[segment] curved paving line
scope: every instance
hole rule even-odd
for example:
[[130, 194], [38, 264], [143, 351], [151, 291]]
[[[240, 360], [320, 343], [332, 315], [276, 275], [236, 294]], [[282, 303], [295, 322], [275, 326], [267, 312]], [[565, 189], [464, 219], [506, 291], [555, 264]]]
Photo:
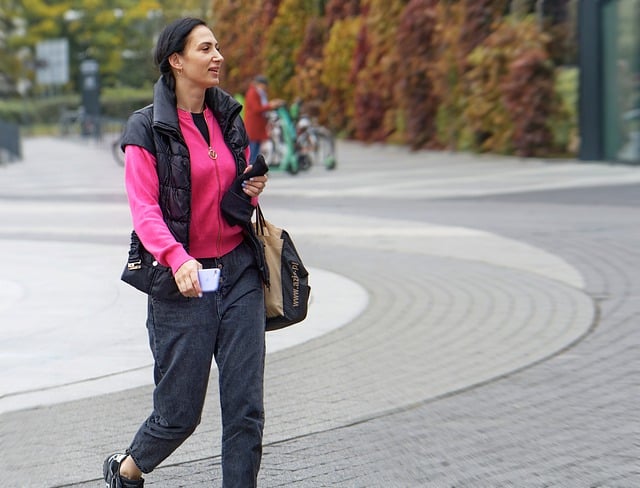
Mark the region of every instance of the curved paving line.
[[[411, 374], [428, 372], [431, 376], [424, 379], [424, 383], [438, 372], [431, 364], [427, 368], [421, 360], [423, 350], [414, 346], [412, 350], [407, 345], [413, 346], [423, 337], [424, 331], [421, 327], [428, 318], [440, 317], [444, 329], [453, 327], [462, 337], [469, 318], [475, 316], [475, 320], [482, 320], [481, 317], [494, 317], [489, 311], [499, 311], [505, 315], [496, 330], [509, 325], [509, 313], [500, 308], [500, 297], [504, 297], [504, 290], [509, 290], [510, 286], [518, 285], [521, 280], [529, 280], [529, 273], [501, 269], [497, 274], [497, 278], [483, 295], [484, 299], [479, 298], [480, 292], [476, 293], [475, 300], [464, 295], [462, 289], [465, 284], [466, 290], [475, 289], [470, 285], [481, 282], [477, 277], [483, 274], [477, 269], [477, 276], [471, 276], [477, 281], [458, 282], [459, 287], [448, 286], [446, 291], [428, 291], [435, 301], [449, 295], [454, 302], [463, 303], [465, 309], [454, 318], [441, 309], [439, 316], [428, 307], [435, 304], [431, 300], [420, 306], [411, 303], [407, 308], [405, 297], [396, 296], [398, 286], [402, 289], [416, 285], [419, 289], [424, 283], [417, 280], [404, 280], [394, 277], [386, 285], [372, 275], [375, 270], [365, 269], [357, 265], [360, 259], [374, 257], [384, 264], [385, 254], [365, 252], [361, 256], [356, 253], [338, 253], [338, 258], [347, 256], [349, 260], [342, 262], [342, 266], [332, 263], [326, 256], [326, 268], [341, 272], [342, 269], [350, 269], [360, 282], [367, 286], [371, 282], [370, 290], [377, 290], [387, 295], [375, 294], [375, 301], [381, 302], [373, 308], [373, 313], [367, 313], [342, 330], [282, 354], [270, 360], [268, 370], [271, 403], [268, 413], [268, 425], [275, 425], [274, 419], [278, 418], [280, 423], [295, 423], [302, 427], [300, 436], [311, 436], [314, 432], [311, 427], [322, 427], [324, 419], [322, 415], [319, 422], [313, 423], [319, 409], [326, 408], [332, 411], [337, 405], [345, 407], [344, 411], [349, 415], [362, 411], [362, 401], [357, 395], [369, 398], [371, 388], [377, 386], [385, 386], [395, 378], [382, 377], [378, 382], [369, 378], [379, 371], [391, 371], [385, 365], [399, 367], [392, 362], [376, 364], [376, 361], [390, 361], [404, 354], [411, 359], [411, 364], [417, 365], [415, 369], [407, 370], [403, 372], [412, 381], [416, 381]], [[107, 398], [93, 399], [41, 410], [42, 420], [20, 414], [4, 417], [11, 422], [34, 421], [34, 425], [28, 426], [33, 436], [36, 431], [45, 448], [51, 448], [50, 455], [56, 452], [62, 452], [73, 464], [69, 469], [75, 469], [79, 466], [87, 467], [92, 474], [78, 473], [78, 476], [92, 477], [96, 461], [87, 452], [87, 446], [73, 446], [71, 450], [55, 451], [56, 443], [60, 442], [60, 432], [84, 431], [90, 432], [84, 419], [78, 416], [78, 412], [90, 411], [104, 420], [105, 427], [95, 442], [98, 450], [102, 450], [112, 444], [116, 449], [129, 440], [130, 432], [137, 427], [136, 415], [146, 413], [150, 388], [140, 388], [135, 390], [112, 395]], [[583, 392], [593, 395], [589, 390], [591, 385], [579, 381], [603, 366], [592, 364], [590, 354], [599, 353], [599, 346], [607, 341], [612, 342], [608, 333], [626, 324], [628, 308], [624, 306], [626, 297], [615, 296], [620, 289], [611, 286], [615, 272], [608, 268], [611, 261], [615, 264], [624, 262], [616, 257], [615, 261], [610, 260], [605, 264], [591, 262], [594, 253], [585, 252], [580, 260], [587, 264], [581, 268], [586, 269], [590, 276], [601, 281], [602, 296], [611, 298], [603, 304], [607, 313], [620, 314], [615, 321], [610, 320], [605, 330], [595, 329], [602, 334], [592, 334], [578, 345], [584, 356], [580, 358], [580, 364], [584, 368], [579, 368], [571, 375], [566, 378], [552, 378], [557, 386], [564, 387], [561, 395], [568, 396], [576, 392]], [[484, 383], [477, 383], [465, 391], [475, 392], [474, 398], [479, 401], [472, 406], [473, 410], [492, 411], [495, 418], [487, 418], [489, 427], [500, 428], [502, 423], [511, 423], [510, 427], [520, 427], [519, 436], [527, 433], [528, 426], [518, 426], [507, 416], [495, 411], [496, 405], [521, 400], [528, 404], [527, 413], [545, 422], [545, 415], [553, 414], [560, 420], [566, 420], [566, 414], [575, 416], [576, 411], [567, 412], [554, 407], [557, 402], [545, 405], [546, 398], [540, 398], [537, 402], [530, 399], [532, 392], [518, 391], [516, 395], [497, 400], [492, 397], [483, 396], [478, 393], [486, 390], [475, 388], [478, 384], [488, 385], [495, 377]], [[555, 311], [555, 315], [550, 313], [547, 317], [560, 317], [559, 312], [573, 311], [580, 319], [580, 305], [586, 296], [566, 286], [558, 286], [550, 280], [542, 279], [538, 276], [520, 291], [533, 297], [525, 301], [512, 299], [507, 294], [508, 304], [523, 313], [531, 312], [536, 305], [549, 304], [544, 296], [567, 301], [567, 304]], [[218, 415], [214, 413], [208, 424], [201, 426], [205, 434], [194, 440], [200, 447], [196, 455], [183, 459], [202, 459], [202, 452], [211, 452], [211, 444], [217, 445], [217, 439], [211, 436], [220, 434], [216, 424]], [[384, 416], [395, 410], [380, 410], [383, 404], [396, 402], [404, 405], [396, 408], [395, 413], [416, 407], [405, 402], [398, 402], [398, 398], [385, 398], [384, 391], [380, 393], [380, 404], [365, 405], [373, 415]], [[381, 326], [381, 322], [394, 323], [390, 316], [398, 308], [389, 302], [395, 299], [407, 309], [406, 319], [400, 324], [395, 323], [395, 328]], [[514, 432], [501, 433], [491, 432], [494, 437], [503, 436], [502, 447], [518, 450], [519, 444], [514, 438]], [[21, 472], [25, 476], [21, 479], [28, 483], [31, 475], [30, 470], [46, 472], [53, 469], [52, 465], [32, 466], [25, 464]], [[473, 443], [473, 439], [461, 432], [451, 443], [450, 449], [456, 451], [461, 447]], [[550, 356], [541, 355], [540, 359], [521, 367], [526, 369], [532, 364], [542, 364], [534, 371], [546, 370], [544, 360], [554, 356], [551, 345], [546, 345]], [[345, 339], [353, 340], [357, 347], [346, 350], [355, 356], [348, 362], [344, 359]], [[456, 356], [447, 357], [443, 352], [439, 357], [444, 365], [444, 359], [449, 359], [451, 364], [463, 366]], [[354, 390], [354, 395], [348, 388], [355, 380], [366, 380], [364, 385]], [[123, 417], [121, 410], [114, 409], [113, 405], [125, 404], [129, 405], [127, 415]], [[413, 439], [407, 452], [402, 454], [410, 454], [415, 446], [425, 444], [419, 439]], [[624, 363], [625, 357], [621, 355], [613, 358], [607, 363], [607, 367], [612, 364]], [[344, 419], [337, 418], [336, 427], [338, 434], [347, 425]], [[469, 361], [456, 374], [475, 367], [481, 363]], [[444, 341], [442, 347], [454, 347], [456, 343], [449, 334], [449, 340]], [[532, 330], [524, 325], [530, 321], [520, 316], [521, 331]], [[479, 303], [483, 300], [488, 300], [492, 302], [488, 308], [481, 309]], [[387, 347], [377, 344], [376, 338], [385, 337]], [[340, 464], [327, 465], [327, 473], [335, 469], [340, 469]], [[494, 382], [487, 390], [492, 390], [501, 388], [500, 382]], [[358, 477], [358, 484], [365, 486], [373, 486], [377, 483], [368, 484]], [[381, 449], [379, 459], [387, 459], [388, 453]], [[610, 375], [602, 380], [602, 385], [606, 386], [610, 383]], [[358, 458], [350, 458], [345, 461], [350, 464], [359, 462]], [[374, 472], [368, 479], [379, 483], [381, 479], [373, 480], [378, 474]], [[553, 440], [553, 433], [547, 430], [542, 433]], [[631, 276], [620, 266], [623, 275], [631, 281]], [[448, 408], [452, 402], [442, 402], [437, 404]], [[211, 465], [215, 455], [202, 462]], [[569, 347], [583, 336], [578, 336], [564, 348]], [[410, 296], [414, 298], [421, 296], [411, 289]], [[345, 442], [352, 432], [343, 431]], [[512, 337], [521, 337], [526, 344], [525, 336], [512, 333]], [[485, 276], [494, 278], [494, 272], [486, 272]], [[54, 417], [58, 425], [52, 423], [47, 417]], [[460, 451], [465, 455], [470, 450], [463, 447]], [[571, 314], [564, 313], [565, 320], [570, 320]], [[617, 339], [623, 338], [626, 332], [621, 331]], [[485, 472], [493, 470], [491, 461]], [[189, 462], [190, 467], [197, 467], [197, 462]], [[592, 272], [592, 266], [598, 266], [598, 272]], [[311, 449], [307, 451], [311, 458], [315, 452]], [[549, 291], [546, 296], [536, 289]], [[323, 456], [318, 462], [324, 463], [327, 456]], [[606, 351], [599, 354], [612, 355], [611, 351]], [[597, 258], [602, 258], [605, 253], [599, 252]], [[299, 399], [303, 400], [299, 405], [293, 401]], [[375, 417], [363, 417], [362, 422]], [[307, 426], [303, 425], [303, 420], [309, 420]], [[590, 302], [589, 310], [593, 311], [593, 304]], [[431, 428], [438, 430], [437, 422]], [[473, 432], [474, 426], [469, 426], [469, 431]], [[268, 434], [275, 438], [277, 432]], [[555, 455], [550, 449], [548, 456]], [[287, 469], [286, 463], [282, 467], [283, 471]], [[545, 349], [538, 345], [538, 351]], [[433, 400], [443, 397], [429, 397]], [[211, 411], [204, 415], [211, 417]], [[564, 336], [566, 341], [570, 341], [569, 337]], [[582, 239], [576, 241], [583, 245]], [[397, 340], [393, 340], [397, 331]], [[406, 376], [397, 376], [403, 380]], [[343, 378], [338, 373], [345, 373]], [[268, 446], [278, 441], [271, 441]], [[468, 340], [466, 348], [471, 345]], [[323, 483], [319, 477], [318, 484]], [[352, 370], [359, 365], [360, 369]], [[61, 478], [66, 475], [60, 472]], [[630, 369], [628, 365], [623, 371]], [[363, 366], [370, 367], [367, 371]], [[393, 387], [401, 388], [400, 384]], [[412, 482], [416, 479], [407, 478]], [[394, 432], [388, 431], [389, 436]], [[499, 451], [495, 456], [500, 457]], [[576, 473], [568, 470], [569, 474]], [[421, 422], [419, 416], [416, 421]], [[282, 440], [294, 439], [290, 437]], [[557, 443], [562, 447], [564, 443]], [[431, 401], [427, 399], [422, 403]], [[595, 316], [594, 321], [599, 321]], [[273, 480], [274, 485], [278, 482]], [[337, 391], [332, 390], [337, 387]]]
[[[355, 424], [487, 382], [533, 363], [557, 350], [546, 344], [536, 346], [533, 356], [526, 338], [542, 327], [532, 317], [548, 322], [553, 316], [553, 297], [567, 309], [584, 299], [583, 293], [559, 282], [535, 274], [473, 262], [414, 253], [389, 253], [374, 249], [331, 248], [329, 255], [321, 249], [311, 255], [318, 256], [312, 265], [348, 275], [366, 288], [370, 295], [369, 308], [349, 325], [287, 351], [278, 352], [268, 358], [266, 385], [267, 421], [265, 440], [267, 445]], [[123, 422], [111, 441], [102, 439], [100, 448], [121, 448], [145, 413], [150, 388], [142, 388], [124, 394], [111, 396], [100, 414], [107, 426]], [[217, 380], [214, 374], [203, 423], [192, 438], [172, 456], [171, 465], [191, 463], [216, 446], [220, 433], [216, 396]], [[75, 418], [63, 415], [56, 428], [40, 436], [41, 444], [55, 451], [61, 432], [74, 431]], [[117, 399], [131, 403], [140, 413], [129, 412], [126, 419], [112, 409]], [[30, 472], [35, 478], [38, 470], [52, 478], [50, 468], [42, 463]], [[95, 409], [100, 399], [75, 404]], [[87, 475], [99, 460], [87, 459]], [[83, 455], [89, 458], [96, 455], [94, 451]], [[68, 411], [65, 406], [51, 411]]]
[[[314, 266], [345, 273], [365, 287], [371, 295], [369, 307], [349, 325], [291, 349], [278, 352], [268, 358], [266, 382], [267, 424], [265, 435], [266, 445], [353, 425], [486, 383], [544, 359], [580, 336], [590, 325], [593, 315], [578, 310], [592, 310], [591, 301], [580, 291], [558, 282], [535, 274], [473, 262], [407, 253], [394, 255], [376, 250], [343, 248], [312, 255], [320, 256]], [[217, 400], [217, 376], [213, 374], [202, 426], [172, 457], [169, 467], [194, 462], [217, 445], [220, 434]], [[142, 406], [148, 405], [150, 388], [133, 390], [140, 413], [130, 412], [112, 441], [101, 440], [101, 450], [111, 443], [115, 450], [125, 443], [146, 411]], [[560, 311], [567, 320], [576, 312], [571, 334], [557, 337], [555, 342], [532, 345], [527, 340], [558, 316]], [[74, 429], [72, 418], [66, 418], [66, 425], [60, 425], [47, 437], [41, 438], [45, 447], [59, 442], [60, 432]], [[107, 426], [123, 421], [121, 413], [107, 405], [100, 414]], [[90, 478], [96, 459], [85, 463]], [[110, 406], [128, 394], [109, 397]], [[41, 470], [51, 479], [46, 464], [31, 473]], [[94, 408], [101, 399], [83, 402]]]
[[[585, 306], [593, 312], [591, 300], [578, 290], [532, 274], [468, 263], [426, 259], [424, 265], [431, 269], [430, 279], [407, 280], [403, 275], [411, 266], [395, 267], [393, 275], [380, 282], [364, 267], [353, 272], [357, 279], [372, 284], [371, 309], [349, 325], [309, 344], [278, 353], [277, 360], [269, 362], [267, 369], [268, 414], [265, 453], [268, 457], [269, 447], [328, 431], [338, 434], [341, 429], [403, 411], [434, 400], [484, 385], [541, 362], [579, 340], [589, 329], [595, 316], [584, 312]], [[197, 442], [172, 463], [162, 468], [163, 475], [206, 466], [210, 469], [219, 465], [218, 455], [201, 460], [202, 446]], [[446, 313], [430, 305], [448, 296], [451, 304], [463, 304], [456, 313]], [[493, 368], [486, 368], [488, 357], [484, 350], [491, 341], [481, 341], [492, 331], [496, 332], [491, 338], [495, 343]], [[518, 357], [518, 353], [531, 349], [531, 341], [540, 333], [551, 333], [551, 342], [543, 341], [536, 344], [532, 355]], [[406, 307], [408, 299], [414, 301], [395, 327], [387, 327], [398, 308]], [[287, 460], [269, 459], [264, 469], [277, 478], [284, 476], [270, 462], [287, 464]], [[420, 294], [413, 290], [421, 290], [430, 298], [421, 303], [415, 300]], [[206, 432], [207, 441], [219, 433], [214, 427]], [[438, 332], [436, 341], [428, 342], [431, 330]], [[402, 366], [395, 366], [386, 356], [398, 359]], [[269, 424], [284, 427], [276, 432], [269, 430]], [[471, 334], [471, 339], [460, 343], [465, 333]], [[504, 313], [494, 316], [495, 308], [502, 308]], [[290, 474], [282, 486], [296, 479]], [[497, 419], [488, 419], [487, 430], [491, 430], [490, 424]], [[456, 339], [447, 340], [446, 332]], [[381, 486], [379, 479], [371, 486]], [[555, 327], [567, 323], [572, 327]]]
[[[633, 271], [615, 266], [638, 256], [638, 251], [623, 253], [612, 259], [611, 253], [603, 248], [596, 252], [585, 253], [584, 269], [593, 266], [600, 271], [590, 274], [608, 292], [612, 293], [610, 310], [595, 318], [590, 333], [564, 354], [555, 354], [500, 381], [489, 382], [482, 388], [471, 388], [462, 395], [451, 395], [436, 402], [429, 402], [360, 425], [273, 446], [273, 457], [278, 458], [283, 452], [299, 450], [328, 441], [332, 446], [338, 437], [344, 437], [345, 457], [354, 468], [350, 473], [361, 486], [506, 486], [537, 487], [544, 486], [634, 486], [637, 474], [635, 459], [628, 454], [635, 448], [633, 433], [628, 427], [638, 418], [632, 396], [619, 390], [631, 385], [635, 356], [628, 346], [638, 330], [629, 319], [637, 309], [633, 302], [638, 295], [637, 283], [633, 283]], [[287, 474], [269, 470], [269, 481], [275, 484], [286, 482]], [[307, 469], [319, 471], [318, 463], [332, 462], [330, 451]], [[331, 477], [320, 475], [304, 486], [321, 485]], [[370, 472], [388, 477], [393, 481], [387, 484], [371, 478]], [[333, 458], [336, 469], [344, 468], [345, 463]], [[358, 445], [367, 445], [366, 453], [358, 451]], [[623, 289], [616, 289], [619, 273]], [[386, 454], [385, 460], [376, 455], [377, 450]], [[397, 452], [401, 446], [407, 446], [403, 452]], [[405, 469], [408, 465], [413, 469], [409, 474]], [[420, 479], [429, 480], [422, 485]]]
[[[424, 321], [416, 320], [413, 324], [413, 337], [400, 341], [380, 341], [379, 346], [361, 350], [356, 341], [341, 341], [342, 347], [333, 364], [326, 361], [326, 349], [320, 340], [314, 344], [314, 350], [307, 351], [307, 367], [295, 366], [298, 372], [308, 372], [316, 388], [307, 390], [303, 386], [305, 378], [301, 378], [302, 385], [297, 390], [305, 393], [324, 390], [317, 384], [324, 384], [327, 390], [340, 390], [348, 398], [349, 394], [358, 393], [353, 401], [331, 408], [330, 415], [325, 408], [312, 417], [325, 419], [330, 424], [352, 421], [388, 408], [397, 408], [451, 392], [446, 389], [429, 389], [429, 380], [447, 376], [447, 367], [433, 369], [438, 360], [456, 370], [467, 358], [471, 358], [469, 366], [474, 367], [473, 355], [486, 351], [487, 346], [494, 348], [493, 354], [499, 359], [504, 354], [508, 355], [515, 342], [495, 344], [487, 340], [500, 324], [475, 324], [476, 328], [468, 326], [474, 319], [463, 315], [463, 321], [456, 318], [448, 325], [455, 335], [457, 329], [467, 327], [471, 337], [467, 342], [453, 341], [449, 344], [456, 349], [439, 351], [439, 356], [421, 359], [424, 344], [430, 340], [428, 316]], [[503, 275], [519, 277], [519, 289], [511, 298], [519, 307], [522, 300], [517, 297], [523, 295], [525, 306], [532, 295], [541, 306], [556, 314], [541, 317], [542, 322], [554, 321], [562, 301], [578, 314], [573, 324], [573, 335], [560, 335], [551, 345], [542, 344], [537, 351], [526, 351], [528, 343], [519, 348], [525, 359], [514, 357], [503, 366], [488, 370], [484, 375], [470, 374], [465, 378], [447, 377], [443, 384], [453, 385], [455, 389], [462, 389], [514, 371], [556, 352], [583, 334], [590, 327], [593, 317], [591, 300], [579, 291], [533, 276], [504, 270], [504, 273], [493, 273], [494, 281], [504, 279]], [[407, 311], [405, 318], [399, 320], [392, 303], [398, 296], [387, 293], [387, 298], [375, 293], [371, 301], [377, 304], [377, 309], [353, 322], [345, 330], [357, 334], [376, 336], [379, 331], [388, 332], [391, 321], [398, 320], [404, 323], [422, 315], [423, 309], [418, 305]], [[394, 360], [406, 363], [407, 357], [400, 356], [402, 350], [412, 351], [418, 359], [412, 366], [425, 374], [426, 381], [418, 377], [401, 377], [408, 384], [398, 385], [396, 374], [400, 372], [394, 365]], [[543, 297], [536, 297], [533, 288], [523, 283], [524, 278], [529, 283], [540, 282], [538, 286], [553, 290], [557, 303], [553, 306], [544, 303]], [[475, 266], [465, 262], [457, 271], [459, 281], [473, 283], [474, 276], [467, 271]], [[305, 394], [297, 395], [293, 407], [309, 402], [303, 410], [307, 415], [314, 402], [322, 398], [305, 399]], [[270, 389], [279, 391], [278, 371], [268, 372], [267, 396]], [[450, 270], [457, 267], [451, 262], [446, 265], [447, 273], [441, 275], [442, 283], [449, 282], [452, 288], [457, 286], [456, 280], [452, 280]], [[512, 331], [522, 324], [524, 332], [528, 332], [526, 325], [542, 330], [539, 324], [519, 323], [511, 324]], [[353, 369], [354, 363], [348, 359], [355, 354], [360, 358], [361, 369]], [[281, 410], [286, 405], [281, 405], [284, 394], [271, 400], [276, 403], [276, 410]], [[404, 393], [396, 397], [383, 393], [399, 389]], [[423, 282], [408, 282], [404, 276], [401, 281], [414, 288]], [[489, 355], [481, 354], [483, 365], [492, 360]], [[387, 350], [395, 348], [396, 357], [387, 357]], [[504, 317], [503, 321], [518, 319], [512, 314]], [[430, 369], [435, 372], [432, 379], [426, 374]], [[404, 294], [408, 293], [405, 287], [395, 292]], [[489, 326], [488, 330], [482, 332], [482, 325]], [[343, 331], [336, 331], [333, 335], [340, 336]], [[586, 314], [579, 311], [591, 310]], [[369, 274], [367, 280], [373, 279]], [[335, 342], [330, 346], [336, 348]]]
[[[350, 277], [366, 286], [371, 294], [370, 307], [349, 325], [295, 348], [276, 353], [268, 360], [266, 384], [267, 418], [265, 442], [269, 444], [355, 424], [490, 382], [538, 363], [574, 343], [588, 331], [594, 318], [593, 302], [582, 292], [556, 281], [533, 274], [471, 262], [425, 257], [417, 263], [414, 255], [394, 260], [383, 275], [348, 250], [332, 250], [331, 261], [349, 263]], [[206, 428], [200, 430], [173, 456], [171, 466], [201, 458], [204, 446], [220, 436], [215, 406], [209, 405], [214, 410], [204, 413]], [[385, 253], [366, 252], [366, 262], [384, 262]], [[447, 299], [443, 308], [433, 305]], [[329, 262], [319, 264], [329, 269]], [[538, 341], [541, 333], [547, 338]]]

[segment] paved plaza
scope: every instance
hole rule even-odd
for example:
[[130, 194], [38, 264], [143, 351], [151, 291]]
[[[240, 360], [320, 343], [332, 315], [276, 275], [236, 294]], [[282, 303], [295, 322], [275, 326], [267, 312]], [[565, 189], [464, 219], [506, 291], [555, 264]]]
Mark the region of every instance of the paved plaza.
[[[340, 142], [336, 172], [319, 168], [294, 176], [273, 171], [261, 204], [268, 219], [288, 229], [311, 272], [312, 300], [307, 321], [268, 336], [264, 451], [260, 487], [631, 488], [640, 487], [640, 417], [637, 406], [640, 395], [640, 167], [406, 150], [401, 147]], [[0, 166], [0, 367], [0, 439], [3, 457], [0, 472], [3, 487], [100, 487], [104, 456], [125, 448], [151, 407], [152, 371], [144, 324], [145, 297], [118, 280], [127, 255], [130, 221], [120, 168], [114, 163], [107, 143], [45, 138], [24, 140], [25, 161]], [[215, 369], [201, 425], [190, 439], [146, 479], [145, 486], [163, 488], [221, 486], [219, 410]]]

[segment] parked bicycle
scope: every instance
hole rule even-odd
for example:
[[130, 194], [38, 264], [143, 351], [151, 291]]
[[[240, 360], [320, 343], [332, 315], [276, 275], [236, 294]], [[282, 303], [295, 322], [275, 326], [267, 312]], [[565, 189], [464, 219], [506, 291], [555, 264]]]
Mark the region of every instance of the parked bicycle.
[[124, 166], [125, 162], [124, 152], [122, 150], [120, 146], [120, 138], [118, 138], [111, 143], [111, 149], [114, 159], [119, 166]]
[[125, 156], [120, 144], [125, 125], [125, 123], [121, 123], [121, 129], [117, 136], [111, 143], [111, 149], [112, 155], [114, 159], [119, 166], [125, 166]]
[[268, 131], [270, 138], [262, 144], [261, 150], [268, 164], [275, 169], [286, 171], [293, 174], [309, 169], [314, 165], [324, 165], [326, 169], [331, 170], [335, 169], [337, 164], [335, 145], [335, 139], [330, 130], [318, 124], [308, 115], [300, 112], [301, 102], [295, 102], [291, 107], [283, 106], [269, 113]]
[[327, 170], [332, 170], [336, 168], [337, 162], [335, 152], [335, 139], [330, 130], [323, 126], [315, 124], [308, 115], [302, 115], [298, 120], [296, 126], [297, 140], [296, 138], [297, 151], [302, 157], [308, 159], [308, 166], [317, 165], [324, 165]]
[[108, 119], [100, 116], [87, 114], [83, 106], [71, 110], [63, 108], [60, 113], [59, 120], [60, 136], [80, 136], [84, 138], [92, 138], [98, 141], [101, 140], [104, 132], [107, 128]]

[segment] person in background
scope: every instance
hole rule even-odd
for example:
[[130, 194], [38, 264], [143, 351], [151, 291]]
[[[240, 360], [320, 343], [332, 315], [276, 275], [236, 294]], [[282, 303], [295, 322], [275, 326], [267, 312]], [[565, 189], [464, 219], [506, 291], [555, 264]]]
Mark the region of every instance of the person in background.
[[250, 163], [254, 162], [263, 141], [267, 140], [269, 136], [267, 130], [267, 112], [276, 109], [286, 103], [282, 100], [275, 100], [269, 101], [267, 94], [268, 81], [266, 77], [262, 75], [258, 75], [252, 81], [245, 95], [245, 123], [250, 142]]
[[[121, 142], [125, 150], [125, 182], [135, 233], [158, 269], [164, 267], [165, 282], [174, 288], [167, 297], [156, 286], [156, 277], [149, 292], [147, 326], [154, 363], [153, 412], [140, 426], [126, 452], [109, 455], [102, 466], [105, 482], [109, 488], [143, 487], [142, 475], [151, 472], [193, 433], [200, 421], [213, 357], [218, 367], [222, 428], [222, 466], [223, 488], [255, 487], [261, 460], [264, 418], [263, 393], [265, 350], [265, 310], [260, 250], [251, 245], [246, 228], [229, 223], [224, 212], [223, 196], [239, 181], [244, 181], [238, 190], [252, 211], [267, 182], [266, 176], [257, 175], [246, 179], [252, 167], [247, 165], [248, 138], [240, 115], [241, 105], [218, 87], [223, 59], [217, 39], [203, 20], [184, 17], [167, 25], [158, 38], [155, 56], [161, 75], [154, 88], [153, 105], [139, 110], [130, 117]], [[204, 268], [220, 269], [218, 290], [203, 292], [198, 272]], [[126, 401], [122, 406], [123, 416], [127, 408]]]

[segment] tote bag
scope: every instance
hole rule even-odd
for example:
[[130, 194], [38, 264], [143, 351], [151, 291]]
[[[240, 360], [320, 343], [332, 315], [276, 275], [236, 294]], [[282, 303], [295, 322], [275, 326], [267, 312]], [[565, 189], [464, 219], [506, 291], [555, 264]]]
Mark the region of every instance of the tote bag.
[[264, 245], [266, 262], [269, 272], [269, 283], [265, 285], [266, 331], [281, 329], [300, 322], [306, 318], [307, 314], [310, 295], [310, 287], [308, 283], [308, 273], [297, 250], [288, 232], [274, 225], [265, 219], [261, 207], [257, 206], [255, 228], [257, 237]]

